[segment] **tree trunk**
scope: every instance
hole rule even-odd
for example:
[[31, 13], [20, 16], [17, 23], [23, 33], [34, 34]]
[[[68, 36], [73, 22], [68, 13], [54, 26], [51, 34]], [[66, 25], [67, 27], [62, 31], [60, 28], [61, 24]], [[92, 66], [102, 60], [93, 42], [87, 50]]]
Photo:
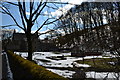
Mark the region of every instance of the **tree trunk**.
[[29, 33], [27, 34], [27, 38], [28, 50], [28, 58], [27, 59], [31, 61], [32, 61], [32, 55], [33, 51], [32, 42], [32, 38], [31, 33]]

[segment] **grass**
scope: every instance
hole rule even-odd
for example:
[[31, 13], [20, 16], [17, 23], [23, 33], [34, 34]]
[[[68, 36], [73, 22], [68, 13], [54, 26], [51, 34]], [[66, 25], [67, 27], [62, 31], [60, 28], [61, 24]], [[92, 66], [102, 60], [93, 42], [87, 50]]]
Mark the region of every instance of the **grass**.
[[19, 56], [14, 54], [10, 51], [7, 52], [10, 64], [11, 69], [13, 73], [14, 79], [15, 80], [68, 80], [68, 79], [58, 75], [52, 72], [47, 70], [47, 69], [32, 62], [22, 58], [22, 57]]
[[61, 52], [52, 52], [55, 54], [61, 54]]
[[[93, 59], [86, 59], [84, 60], [84, 64], [87, 64], [91, 66], [92, 67], [88, 68], [96, 71], [120, 71], [120, 65], [114, 64], [116, 65], [109, 64], [109, 62], [115, 62], [116, 63], [118, 61], [117, 58], [95, 58]], [[81, 60], [79, 60], [75, 62], [82, 64], [83, 64], [83, 61]]]

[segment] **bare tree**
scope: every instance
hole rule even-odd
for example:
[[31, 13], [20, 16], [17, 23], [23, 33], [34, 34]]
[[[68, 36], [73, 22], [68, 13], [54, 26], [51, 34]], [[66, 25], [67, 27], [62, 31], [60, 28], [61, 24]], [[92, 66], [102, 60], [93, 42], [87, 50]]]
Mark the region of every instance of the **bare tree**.
[[[35, 2], [34, 0], [30, 0], [30, 2], [25, 2], [25, 0], [18, 0], [17, 2], [13, 2], [5, 1], [3, 0], [2, 5], [1, 3], [0, 8], [3, 10], [1, 11], [0, 11], [1, 13], [9, 15], [15, 23], [17, 27], [18, 27], [24, 31], [27, 39], [28, 49], [28, 60], [32, 60], [33, 47], [32, 42], [33, 38], [32, 37], [32, 29], [38, 20], [40, 21], [43, 19], [38, 18], [42, 15], [43, 16], [50, 15], [48, 14], [44, 14], [44, 12], [42, 12], [46, 9], [44, 8], [52, 8], [53, 10], [53, 7], [51, 7], [47, 4], [49, 4], [47, 0], [46, 1], [42, 0], [39, 0], [39, 2]], [[41, 21], [41, 25], [39, 25], [37, 30], [36, 30], [34, 34], [37, 34], [39, 30], [40, 30], [44, 27], [43, 26], [51, 24], [57, 21], [57, 19], [58, 21], [60, 17], [58, 18], [56, 18], [52, 16], [47, 18], [45, 18], [47, 19], [42, 22]], [[19, 11], [18, 15], [20, 16], [21, 21], [22, 25], [21, 26], [19, 21], [17, 21], [17, 18], [13, 15], [12, 11], [8, 6], [9, 4], [9, 6], [11, 5], [17, 8]], [[29, 12], [29, 15], [26, 14], [26, 12]], [[55, 7], [54, 9], [56, 9]]]
[[[86, 44], [86, 49], [84, 50], [88, 49], [92, 50], [92, 48], [96, 48], [96, 47], [104, 49], [108, 50], [109, 49], [110, 51], [110, 44], [107, 43], [114, 40], [115, 40], [114, 43], [110, 43], [117, 47], [116, 49], [118, 49], [117, 45], [120, 42], [115, 42], [118, 40], [116, 39], [118, 36], [119, 32], [115, 30], [115, 25], [117, 25], [119, 21], [119, 3], [117, 2], [111, 3], [113, 2], [106, 2], [108, 3], [102, 2], [97, 3], [93, 2], [84, 2], [80, 5], [76, 5], [73, 9], [72, 7], [63, 18], [59, 21], [58, 28], [60, 27], [60, 28], [64, 29], [64, 30], [67, 35], [64, 36], [64, 43], [60, 38], [59, 41], [62, 45], [68, 44], [70, 42], [71, 42], [70, 44], [72, 44], [76, 42], [80, 42], [80, 41], [79, 37], [83, 37], [81, 38], [82, 40], [82, 45], [83, 43], [85, 47]], [[108, 35], [112, 34], [113, 33], [113, 34], [117, 33], [116, 36], [117, 35], [115, 39], [114, 37], [113, 40], [109, 40], [113, 35], [115, 38], [115, 34], [110, 36]], [[110, 26], [111, 29], [108, 29], [108, 33], [110, 30], [110, 32], [112, 31], [112, 33], [111, 33], [108, 34], [106, 30], [107, 30], [106, 26]], [[70, 38], [67, 37], [71, 36], [70, 37]], [[107, 38], [106, 39], [106, 40], [103, 39]], [[77, 43], [80, 44], [81, 44], [81, 43]], [[62, 36], [61, 38], [63, 38]], [[93, 43], [94, 41], [94, 45]], [[70, 26], [72, 27], [69, 27]]]

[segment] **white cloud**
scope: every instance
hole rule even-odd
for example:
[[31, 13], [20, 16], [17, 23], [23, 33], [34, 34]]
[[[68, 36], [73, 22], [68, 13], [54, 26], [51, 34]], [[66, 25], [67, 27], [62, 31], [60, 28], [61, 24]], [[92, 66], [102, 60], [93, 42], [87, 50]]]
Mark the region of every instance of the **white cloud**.
[[30, 15], [30, 12], [26, 12], [26, 15]]
[[75, 5], [67, 5], [63, 7], [61, 7], [57, 10], [55, 12], [51, 12], [51, 15], [54, 16], [58, 17], [61, 16], [61, 15], [66, 13], [70, 8], [74, 6]]
[[63, 7], [61, 7], [57, 10], [53, 12], [51, 12], [51, 15], [54, 16], [58, 17], [62, 15], [62, 14], [66, 14], [67, 11], [73, 7], [75, 6], [73, 5], [79, 5], [84, 1], [88, 1], [86, 0], [61, 0], [61, 2], [68, 2], [70, 4], [68, 4]]
[[78, 5], [79, 5], [83, 2], [88, 1], [90, 0], [69, 0], [69, 2], [67, 3]]
[[48, 12], [46, 11], [43, 13], [46, 15], [48, 15]]

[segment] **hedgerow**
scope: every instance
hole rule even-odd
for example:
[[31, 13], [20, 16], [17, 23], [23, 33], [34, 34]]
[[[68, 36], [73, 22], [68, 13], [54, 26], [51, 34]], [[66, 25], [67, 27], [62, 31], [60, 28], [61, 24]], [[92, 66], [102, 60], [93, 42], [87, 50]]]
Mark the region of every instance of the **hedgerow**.
[[[35, 80], [68, 80], [68, 79], [58, 75], [52, 72], [41, 66], [36, 64], [33, 62], [23, 58], [18, 55], [17, 55], [10, 51], [7, 51], [8, 56], [10, 56], [14, 62], [15, 63], [17, 64], [17, 67], [21, 67], [23, 70], [28, 71], [26, 72], [32, 75], [31, 77], [32, 78], [28, 80], [30, 80], [34, 79]], [[24, 75], [26, 74], [22, 74], [20, 75]]]

